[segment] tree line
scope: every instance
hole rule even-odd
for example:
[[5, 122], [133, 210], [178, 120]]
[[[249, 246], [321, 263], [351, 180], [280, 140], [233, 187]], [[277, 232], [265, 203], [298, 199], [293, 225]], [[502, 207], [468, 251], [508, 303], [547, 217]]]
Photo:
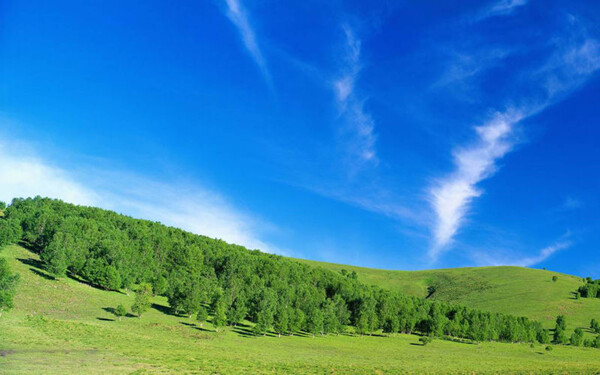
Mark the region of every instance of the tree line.
[[292, 334], [303, 331], [313, 335], [341, 333], [351, 325], [359, 335], [369, 334], [380, 330], [385, 333], [418, 333], [429, 336], [448, 336], [481, 341], [525, 342], [550, 343], [550, 332], [542, 328], [540, 323], [523, 317], [487, 312], [410, 296], [361, 283], [354, 272], [337, 272], [303, 264], [287, 258], [246, 248], [149, 221], [136, 219], [98, 208], [78, 206], [47, 198], [14, 199], [4, 211], [4, 217], [0, 218], [0, 245], [21, 241], [39, 254], [48, 271], [57, 276], [74, 275], [98, 287], [110, 290], [135, 288], [142, 297], [134, 305], [134, 314], [141, 315], [149, 306], [147, 295], [166, 295], [173, 313], [196, 317], [201, 323], [211, 311], [214, 327], [234, 326], [246, 319], [254, 322], [255, 334]]

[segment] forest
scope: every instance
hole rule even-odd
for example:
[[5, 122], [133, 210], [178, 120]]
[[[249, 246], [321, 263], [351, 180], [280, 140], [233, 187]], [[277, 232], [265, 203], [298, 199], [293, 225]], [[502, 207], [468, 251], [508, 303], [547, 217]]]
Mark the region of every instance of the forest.
[[[47, 198], [13, 199], [0, 219], [0, 246], [19, 242], [39, 254], [47, 270], [55, 276], [77, 278], [99, 288], [110, 290], [136, 291], [136, 302], [132, 309], [140, 317], [147, 308], [143, 301], [146, 295], [166, 295], [172, 314], [195, 316], [201, 321], [211, 312], [214, 327], [234, 326], [246, 319], [254, 322], [255, 335], [270, 332], [289, 335], [303, 331], [313, 335], [338, 334], [351, 325], [358, 335], [368, 335], [380, 330], [384, 333], [413, 333], [450, 339], [457, 338], [479, 341], [528, 342], [550, 343], [550, 331], [543, 329], [540, 323], [523, 317], [487, 312], [410, 296], [361, 283], [354, 272], [336, 272], [306, 265], [284, 257], [253, 250], [146, 220], [136, 219], [98, 208], [78, 206]], [[565, 344], [569, 341], [559, 335], [553, 341]], [[600, 346], [600, 341], [585, 343], [589, 346]], [[564, 325], [557, 319], [557, 327]], [[120, 305], [117, 310], [124, 314]]]

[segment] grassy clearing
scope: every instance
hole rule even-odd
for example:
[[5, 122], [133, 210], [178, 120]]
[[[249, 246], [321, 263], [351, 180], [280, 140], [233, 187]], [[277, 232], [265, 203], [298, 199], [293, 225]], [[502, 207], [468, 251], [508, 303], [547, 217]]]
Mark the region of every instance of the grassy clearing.
[[255, 337], [249, 334], [250, 324], [216, 334], [209, 321], [202, 329], [193, 319], [169, 315], [164, 298], [154, 298], [154, 307], [141, 318], [125, 317], [120, 321], [109, 312], [120, 303], [130, 307], [134, 295], [99, 290], [71, 279], [54, 280], [39, 267], [36, 255], [18, 246], [8, 246], [0, 253], [22, 277], [15, 301], [15, 309], [0, 317], [0, 373], [12, 374], [119, 373], [256, 373], [261, 374], [282, 373], [335, 374], [358, 373], [454, 373], [596, 373], [600, 367], [600, 350], [557, 346], [548, 354], [542, 345], [487, 343], [476, 345], [437, 340], [425, 347], [418, 345], [418, 336], [402, 335], [391, 337], [350, 337], [346, 335], [321, 337]]
[[[519, 267], [487, 267], [447, 269], [420, 271], [389, 271], [302, 260], [298, 260], [313, 265], [317, 265], [337, 271], [343, 269], [356, 271], [361, 281], [389, 289], [402, 291], [407, 294], [423, 297], [428, 295], [427, 287], [431, 285], [436, 286], [436, 291], [430, 298], [441, 301], [455, 303], [483, 310], [523, 316], [540, 321], [547, 328], [553, 328], [557, 315], [566, 315], [569, 332], [580, 326], [592, 338], [588, 328], [592, 318], [600, 319], [600, 299], [575, 299], [574, 293], [583, 283], [579, 277], [543, 270]], [[555, 275], [559, 278], [555, 283], [551, 280]]]

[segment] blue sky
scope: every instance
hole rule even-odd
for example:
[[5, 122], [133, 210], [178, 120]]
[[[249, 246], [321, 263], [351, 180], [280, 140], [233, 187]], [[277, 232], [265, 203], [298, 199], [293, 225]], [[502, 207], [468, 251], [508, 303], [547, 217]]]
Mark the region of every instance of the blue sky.
[[1, 7], [0, 52], [0, 199], [39, 194], [116, 210], [270, 252], [312, 259], [388, 269], [414, 269], [507, 264], [546, 268], [574, 274], [600, 276], [600, 221], [598, 217], [600, 178], [600, 77], [600, 5], [593, 1], [540, 1], [528, 0], [415, 2], [213, 0], [168, 3], [155, 1], [108, 1], [4, 2]]

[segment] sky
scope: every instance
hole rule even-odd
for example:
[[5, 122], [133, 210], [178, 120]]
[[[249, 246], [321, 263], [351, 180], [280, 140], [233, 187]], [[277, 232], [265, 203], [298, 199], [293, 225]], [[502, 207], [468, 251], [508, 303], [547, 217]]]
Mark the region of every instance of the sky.
[[577, 275], [600, 277], [600, 141], [600, 3], [589, 1], [494, 0], [490, 1], [278, 1], [258, 0], [158, 1], [44, 1], [0, 2], [0, 200], [39, 195], [105, 208], [269, 252], [295, 257], [378, 268], [407, 270], [472, 266], [509, 265], [544, 268]]

